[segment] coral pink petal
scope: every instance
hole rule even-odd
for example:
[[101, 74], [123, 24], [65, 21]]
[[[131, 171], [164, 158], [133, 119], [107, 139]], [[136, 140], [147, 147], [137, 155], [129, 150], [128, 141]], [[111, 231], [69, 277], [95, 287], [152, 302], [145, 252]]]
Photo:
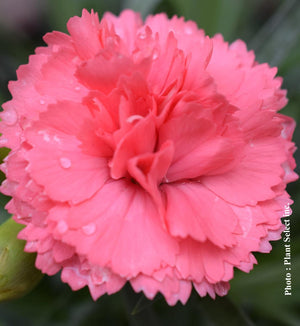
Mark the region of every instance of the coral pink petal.
[[[166, 195], [167, 206], [166, 211], [166, 222], [170, 233], [174, 236], [185, 238], [189, 236], [199, 241], [203, 242], [209, 240], [221, 248], [232, 246], [237, 243], [234, 235], [239, 233], [238, 217], [227, 203], [199, 183], [188, 182], [177, 184], [163, 185], [162, 187]], [[211, 217], [207, 219], [208, 214]]]
[[[33, 147], [26, 155], [28, 160], [32, 163], [28, 165], [28, 171], [38, 184], [44, 186], [47, 193], [52, 199], [63, 201], [71, 201], [75, 203], [86, 199], [93, 195], [104, 183], [108, 177], [107, 159], [84, 155], [79, 148], [80, 143], [71, 133], [75, 134], [80, 127], [73, 123], [78, 117], [75, 115], [67, 119], [61, 119], [53, 117], [52, 113], [47, 114], [32, 129], [28, 130], [27, 134], [29, 141]], [[63, 181], [67, 188], [62, 188], [58, 185]], [[57, 115], [63, 117], [68, 111]]]
[[138, 30], [143, 24], [140, 14], [136, 13], [131, 10], [125, 10], [121, 12], [119, 17], [116, 16], [108, 12], [104, 14], [103, 19], [105, 21], [113, 26], [115, 32], [126, 45], [129, 53], [132, 53], [135, 49], [135, 45], [136, 37]]
[[197, 283], [195, 282], [193, 283], [194, 287], [200, 296], [203, 297], [207, 295], [208, 293], [211, 297], [211, 298], [215, 299], [217, 293], [219, 296], [223, 296], [227, 294], [230, 288], [230, 286], [228, 282], [220, 282], [213, 284], [208, 283], [210, 282], [202, 281], [204, 282]]
[[89, 13], [85, 10], [83, 10], [81, 18], [77, 17], [71, 18], [67, 24], [68, 30], [74, 42], [74, 46], [79, 56], [83, 59], [88, 59], [92, 57], [98, 53], [101, 48], [100, 42], [98, 36], [99, 31], [100, 27], [99, 21], [97, 13]]
[[[86, 255], [93, 264], [104, 266], [111, 266], [112, 270], [122, 276], [135, 276], [140, 272], [149, 275], [163, 264], [174, 265], [175, 255], [178, 249], [177, 242], [163, 230], [156, 208], [148, 194], [132, 183], [120, 180], [106, 185], [90, 200], [69, 209], [53, 211], [51, 218], [59, 215], [62, 219], [64, 215], [69, 231], [61, 235], [61, 239], [68, 244], [75, 246], [78, 253]], [[128, 238], [128, 234], [135, 234], [134, 237]], [[115, 198], [119, 199], [115, 206]]]
[[[133, 157], [142, 154], [146, 153], [150, 153], [154, 150], [155, 144], [155, 135], [156, 131], [155, 126], [155, 122], [152, 116], [150, 115], [144, 119], [138, 121], [119, 143], [115, 151], [113, 159], [110, 163], [111, 173], [112, 178], [118, 179], [128, 174], [127, 169], [127, 161]], [[139, 142], [136, 142], [136, 138], [140, 140]]]
[[[223, 250], [209, 242], [200, 243], [191, 239], [187, 239], [180, 242], [180, 253], [177, 258], [176, 263], [176, 267], [184, 279], [188, 278], [200, 283], [204, 277], [210, 282], [218, 282], [222, 280], [228, 280], [228, 275], [232, 275], [233, 264], [234, 265], [239, 263], [239, 257], [231, 252], [230, 250]], [[232, 266], [228, 269], [229, 265], [224, 264], [227, 262]]]
[[134, 278], [130, 282], [134, 290], [137, 292], [143, 291], [147, 298], [153, 299], [157, 293], [157, 292], [161, 292], [164, 296], [169, 305], [174, 306], [180, 300], [182, 304], [186, 303], [190, 295], [192, 289], [191, 282], [179, 279], [174, 275], [171, 277], [167, 275], [165, 277], [161, 282], [151, 277], [141, 274]]
[[[33, 148], [27, 155], [27, 159], [32, 162], [28, 167], [28, 172], [37, 183], [45, 188], [47, 195], [52, 199], [59, 201], [69, 201], [75, 203], [83, 201], [91, 197], [96, 191], [102, 187], [104, 183], [108, 178], [108, 170], [106, 160], [99, 158], [85, 155], [75, 148], [67, 150], [61, 150], [57, 153], [55, 144], [46, 144], [38, 148]], [[65, 185], [64, 189], [60, 187], [62, 181]], [[42, 139], [39, 145], [42, 145]]]
[[160, 211], [163, 211], [163, 204], [161, 199], [161, 195], [159, 191], [158, 186], [162, 180], [166, 173], [171, 163], [173, 155], [174, 149], [173, 143], [169, 142], [165, 142], [161, 147], [159, 151], [153, 154], [148, 153], [137, 156], [128, 161], [128, 171], [133, 178], [151, 195], [154, 201], [159, 208]]
[[38, 83], [35, 84], [35, 88], [40, 96], [39, 107], [45, 108], [49, 102], [54, 104], [55, 102], [67, 100], [81, 103], [82, 97], [87, 96], [87, 91], [82, 84], [80, 84], [75, 76], [76, 68], [77, 70], [76, 59], [76, 53], [73, 48], [63, 47], [65, 48], [58, 48], [56, 53], [48, 58], [41, 68], [41, 77]]
[[76, 75], [81, 82], [87, 87], [94, 90], [100, 90], [105, 93], [109, 93], [112, 88], [116, 87], [119, 77], [123, 74], [128, 75], [132, 72], [133, 68], [133, 64], [131, 60], [124, 56], [115, 57], [109, 58], [109, 54], [104, 53], [100, 53], [97, 57], [88, 61], [77, 70]]
[[[271, 188], [280, 183], [283, 172], [281, 165], [284, 161], [284, 157], [281, 145], [276, 138], [267, 138], [254, 140], [244, 149], [244, 157], [241, 159], [240, 164], [230, 171], [217, 176], [205, 176], [200, 180], [205, 186], [228, 202], [238, 205], [254, 205], [259, 201], [270, 199], [274, 197], [274, 192]], [[279, 153], [275, 157], [274, 153]]]

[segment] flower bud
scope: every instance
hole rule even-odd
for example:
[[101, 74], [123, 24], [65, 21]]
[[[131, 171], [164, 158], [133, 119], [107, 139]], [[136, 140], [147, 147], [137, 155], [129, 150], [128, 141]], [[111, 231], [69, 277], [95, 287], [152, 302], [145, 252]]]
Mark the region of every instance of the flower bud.
[[25, 241], [17, 239], [17, 235], [24, 226], [17, 223], [11, 218], [0, 226], [0, 301], [3, 301], [18, 298], [26, 294], [41, 280], [42, 276], [41, 272], [35, 268], [34, 264], [36, 256], [35, 254], [24, 252]]

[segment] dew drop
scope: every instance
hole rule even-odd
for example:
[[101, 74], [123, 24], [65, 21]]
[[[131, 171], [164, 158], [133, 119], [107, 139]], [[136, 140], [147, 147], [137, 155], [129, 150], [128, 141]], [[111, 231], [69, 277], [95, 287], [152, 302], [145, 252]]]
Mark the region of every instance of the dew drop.
[[64, 169], [66, 169], [70, 168], [72, 164], [71, 165], [71, 160], [65, 157], [61, 157], [59, 160], [61, 165]]
[[193, 31], [190, 27], [186, 27], [185, 29], [185, 33], [188, 35], [190, 35], [194, 32]]
[[59, 46], [57, 45], [53, 45], [52, 49], [54, 53], [57, 53], [59, 50]]
[[169, 183], [169, 178], [168, 180], [166, 176], [164, 176], [162, 182], [165, 183]]
[[60, 138], [56, 135], [54, 135], [53, 140], [58, 143], [62, 142], [61, 141]]
[[33, 184], [33, 180], [31, 179], [26, 183], [25, 187], [28, 188], [32, 186]]
[[140, 39], [142, 40], [146, 39], [146, 34], [144, 33], [140, 33], [139, 36]]
[[18, 118], [16, 111], [13, 109], [8, 110], [4, 111], [1, 115], [4, 121], [5, 121], [7, 125], [13, 125], [17, 122]]
[[57, 227], [56, 227], [58, 232], [61, 234], [65, 233], [68, 229], [68, 225], [67, 224], [64, 220], [60, 220], [57, 225]]
[[1, 138], [0, 141], [0, 145], [4, 145], [8, 143], [8, 140], [4, 138]]
[[159, 54], [158, 55], [158, 51], [156, 48], [153, 52], [152, 57], [153, 60], [156, 60], [157, 59]]
[[43, 130], [39, 130], [38, 133], [38, 134], [43, 136], [43, 140], [47, 142], [51, 141], [50, 140], [50, 137], [48, 133], [47, 132]]
[[228, 292], [228, 287], [227, 289], [226, 285], [222, 284], [222, 282], [220, 282], [215, 285], [216, 292], [218, 295], [223, 296], [227, 294]]
[[31, 249], [35, 248], [35, 246], [36, 242], [34, 241], [31, 241], [27, 242], [25, 246], [26, 250], [30, 251]]
[[131, 115], [133, 116], [129, 116], [126, 121], [129, 123], [133, 123], [134, 122], [142, 119], [143, 117], [140, 115]]
[[2, 162], [1, 169], [4, 174], [7, 174], [7, 166], [5, 162], [3, 164]]
[[78, 91], [76, 92], [80, 91], [80, 87], [78, 85], [76, 88], [75, 86], [75, 91]]
[[82, 231], [87, 235], [93, 235], [91, 234], [95, 233], [96, 229], [96, 225], [94, 223], [90, 223], [82, 227]]
[[45, 103], [45, 101], [41, 99], [40, 102], [41, 105], [44, 105]]

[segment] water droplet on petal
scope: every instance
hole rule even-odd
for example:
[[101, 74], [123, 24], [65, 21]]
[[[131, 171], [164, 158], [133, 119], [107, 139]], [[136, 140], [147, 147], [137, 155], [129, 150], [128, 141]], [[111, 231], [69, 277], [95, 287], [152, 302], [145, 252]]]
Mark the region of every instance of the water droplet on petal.
[[5, 110], [1, 115], [2, 119], [4, 120], [7, 125], [13, 125], [17, 122], [18, 118], [16, 111], [13, 109], [8, 109], [10, 110]]
[[8, 140], [4, 138], [1, 138], [0, 141], [0, 145], [4, 145], [8, 143]]
[[152, 55], [152, 59], [155, 60], [157, 59], [159, 54], [158, 55], [158, 50], [156, 49], [155, 48]]
[[162, 182], [165, 183], [169, 183], [169, 181], [166, 176], [164, 176]]
[[189, 27], [185, 27], [185, 32], [187, 35], [191, 35], [193, 32], [193, 30]]
[[60, 138], [56, 135], [54, 135], [53, 140], [58, 143], [62, 142], [61, 141]]
[[54, 53], [57, 53], [59, 50], [59, 46], [57, 45], [53, 45], [52, 49]]
[[37, 241], [30, 241], [26, 243], [25, 248], [26, 250], [31, 251], [32, 251], [33, 248], [35, 248], [36, 242]]
[[95, 233], [96, 229], [96, 225], [94, 223], [90, 223], [82, 227], [82, 231], [87, 235], [93, 235], [91, 234]]
[[25, 187], [28, 188], [32, 186], [33, 184], [33, 180], [31, 179], [26, 183]]
[[76, 92], [80, 91], [80, 87], [78, 85], [76, 88], [75, 86], [75, 91], [78, 91]]
[[132, 123], [141, 119], [142, 119], [144, 118], [140, 115], [131, 115], [133, 116], [129, 116], [126, 121], [129, 123]]
[[65, 233], [68, 229], [68, 225], [67, 224], [64, 220], [60, 220], [57, 225], [57, 227], [56, 227], [58, 232], [61, 234]]
[[69, 159], [65, 157], [61, 157], [59, 160], [61, 165], [64, 169], [66, 169], [70, 168], [72, 164], [70, 159]]
[[40, 102], [41, 105], [44, 105], [45, 103], [45, 101], [41, 99]]
[[40, 130], [39, 129], [38, 134], [43, 136], [43, 140], [47, 142], [48, 142], [50, 141], [50, 137], [48, 133], [44, 130]]

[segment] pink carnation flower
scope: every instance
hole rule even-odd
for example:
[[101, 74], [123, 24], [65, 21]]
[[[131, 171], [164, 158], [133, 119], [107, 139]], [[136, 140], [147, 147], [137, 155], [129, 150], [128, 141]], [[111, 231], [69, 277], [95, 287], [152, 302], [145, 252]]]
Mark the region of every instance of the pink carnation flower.
[[51, 276], [61, 270], [61, 277], [74, 291], [87, 285], [94, 299], [120, 290], [128, 280], [136, 292], [141, 291], [150, 299], [161, 291], [169, 305], [188, 300], [193, 285], [200, 296], [226, 295], [234, 267], [249, 273], [256, 261], [252, 252], [270, 252], [269, 240], [279, 240], [283, 227], [280, 219], [292, 202], [285, 190], [286, 184], [295, 180], [292, 135], [295, 125], [292, 119], [276, 112], [287, 104], [286, 91], [281, 89], [282, 78], [275, 77], [277, 69], [256, 62], [252, 51], [248, 52], [244, 43], [239, 40], [228, 46], [220, 34], [210, 39], [193, 22], [174, 17], [170, 20], [163, 14], [148, 17], [144, 24], [137, 13], [127, 10], [117, 17], [107, 12], [99, 23], [97, 14], [84, 10], [81, 17], [72, 17], [67, 25], [70, 36], [56, 31], [45, 36], [46, 47], [37, 48], [27, 64], [17, 69], [18, 80], [9, 84], [13, 99], [3, 105], [1, 116], [2, 145], [12, 149], [2, 166], [7, 178], [0, 190], [13, 197], [6, 207], [16, 221], [27, 226], [18, 236], [27, 241], [25, 251], [37, 252], [36, 267]]

